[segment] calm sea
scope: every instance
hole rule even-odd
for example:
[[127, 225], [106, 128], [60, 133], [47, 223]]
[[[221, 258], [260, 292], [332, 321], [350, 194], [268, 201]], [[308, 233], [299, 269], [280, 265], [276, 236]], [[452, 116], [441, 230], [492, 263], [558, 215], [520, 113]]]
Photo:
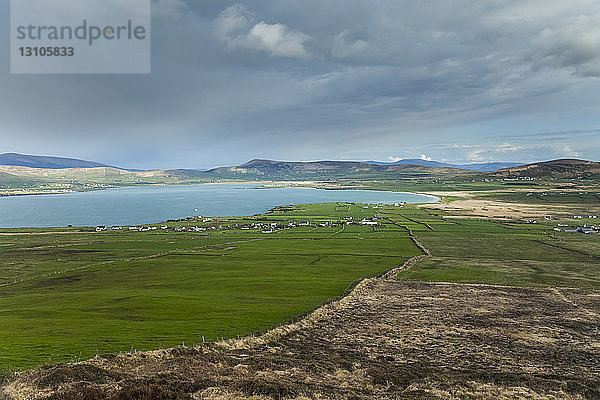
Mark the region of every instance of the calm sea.
[[236, 184], [216, 185], [166, 186], [150, 186], [130, 188], [121, 188], [69, 194], [28, 196], [0, 197], [0, 227], [48, 227], [112, 225], [135, 225], [164, 222], [169, 219], [177, 219], [195, 215], [210, 216], [241, 216], [262, 213], [278, 205], [332, 202], [389, 203], [401, 202], [412, 203], [426, 203], [438, 201], [436, 197], [409, 193], [357, 190], [323, 190], [307, 188], [281, 188], [259, 189], [254, 186], [247, 186]]

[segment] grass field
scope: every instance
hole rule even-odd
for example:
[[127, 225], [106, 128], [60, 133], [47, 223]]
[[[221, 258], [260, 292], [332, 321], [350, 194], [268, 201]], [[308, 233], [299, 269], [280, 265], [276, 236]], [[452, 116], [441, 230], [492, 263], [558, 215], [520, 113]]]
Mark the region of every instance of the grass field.
[[391, 220], [412, 230], [416, 238], [431, 252], [432, 256], [422, 261], [412, 268], [399, 274], [399, 279], [438, 282], [483, 283], [517, 286], [542, 287], [564, 287], [600, 290], [600, 244], [597, 236], [553, 231], [557, 224], [574, 226], [593, 223], [595, 220], [541, 220], [534, 224], [528, 224], [523, 221], [502, 222], [477, 219], [461, 219], [449, 218], [440, 211], [411, 208], [403, 213], [419, 224], [393, 213], [389, 215]]
[[[123, 230], [97, 233], [86, 228], [17, 230], [0, 230], [0, 347], [0, 367], [29, 368], [44, 363], [86, 358], [99, 353], [131, 351], [198, 343], [260, 332], [290, 320], [343, 293], [357, 280], [379, 274], [422, 252], [411, 242], [411, 235], [430, 251], [431, 256], [398, 275], [399, 280], [470, 283], [485, 283], [516, 286], [600, 289], [600, 244], [596, 236], [553, 231], [558, 224], [585, 224], [594, 220], [544, 220], [532, 225], [518, 220], [505, 222], [477, 219], [456, 219], [439, 210], [416, 207], [370, 206], [343, 204], [320, 204], [280, 207], [270, 213], [251, 217], [221, 218], [206, 222], [191, 220], [167, 223], [169, 229], [146, 232]], [[377, 217], [378, 226], [345, 225], [351, 216], [353, 221]], [[264, 228], [241, 229], [259, 223], [266, 227], [275, 222], [280, 226], [270, 234], [261, 233]], [[176, 232], [174, 228], [193, 227], [207, 228], [200, 232]], [[298, 226], [290, 229], [282, 229], [291, 222]]]
[[[184, 220], [147, 232], [125, 230], [96, 232], [89, 228], [0, 230], [0, 363], [23, 369], [50, 362], [85, 359], [98, 353], [108, 353], [81, 363], [53, 365], [15, 375], [0, 373], [1, 390], [11, 398], [81, 399], [194, 398], [299, 398], [522, 398], [596, 398], [599, 392], [597, 323], [600, 282], [600, 236], [560, 231], [598, 221], [586, 216], [600, 211], [588, 198], [578, 203], [569, 196], [564, 208], [546, 207], [533, 224], [527, 216], [498, 218], [464, 208], [369, 206], [342, 203], [278, 207], [270, 213], [248, 217]], [[420, 254], [395, 275], [364, 281], [343, 300], [328, 305], [296, 324], [288, 325], [260, 337], [224, 342], [217, 339], [262, 332], [303, 314], [347, 291], [356, 281], [388, 270]], [[363, 218], [376, 222], [376, 226], [358, 225]], [[581, 211], [585, 218], [574, 220], [571, 210]], [[525, 192], [518, 192], [511, 198], [517, 205]], [[162, 348], [172, 348], [153, 352], [132, 351]], [[182, 233], [182, 228], [200, 228]]]
[[[255, 217], [169, 223], [170, 230], [145, 232], [124, 230], [95, 233], [85, 229], [60, 229], [51, 234], [42, 234], [41, 230], [0, 230], [0, 365], [4, 368], [29, 368], [48, 362], [56, 362], [91, 357], [97, 350], [102, 353], [150, 349], [197, 343], [261, 332], [309, 311], [324, 302], [341, 295], [355, 282], [363, 278], [376, 275], [403, 263], [406, 259], [420, 253], [411, 241], [406, 230], [391, 224], [376, 227], [353, 225], [321, 226], [317, 225], [352, 217], [355, 221], [371, 217], [379, 210], [351, 204], [323, 204], [280, 208], [271, 213]], [[304, 222], [312, 224], [288, 229], [275, 229], [272, 234], [264, 234], [261, 229], [241, 229], [249, 224]], [[202, 232], [176, 232], [170, 228], [192, 226], [208, 228]]]

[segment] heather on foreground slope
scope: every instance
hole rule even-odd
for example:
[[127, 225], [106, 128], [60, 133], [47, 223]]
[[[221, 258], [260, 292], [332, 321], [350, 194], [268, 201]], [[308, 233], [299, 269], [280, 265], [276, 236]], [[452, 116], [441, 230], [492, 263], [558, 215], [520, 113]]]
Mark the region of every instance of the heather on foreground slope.
[[483, 285], [401, 282], [379, 278], [365, 281], [344, 299], [323, 307], [301, 322], [276, 329], [258, 338], [248, 338], [195, 347], [181, 347], [159, 351], [99, 356], [84, 363], [61, 365], [21, 374], [4, 391], [8, 398], [69, 399], [228, 399], [256, 396], [261, 399], [301, 398], [364, 399], [422, 398], [427, 399], [466, 398], [557, 398], [566, 399], [597, 398], [600, 394], [600, 298], [597, 293], [579, 290], [498, 287]]

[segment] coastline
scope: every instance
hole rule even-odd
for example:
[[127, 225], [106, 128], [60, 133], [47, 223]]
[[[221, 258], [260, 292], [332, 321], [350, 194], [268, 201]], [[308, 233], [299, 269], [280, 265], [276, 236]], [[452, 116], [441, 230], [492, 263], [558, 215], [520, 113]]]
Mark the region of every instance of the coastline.
[[[33, 199], [36, 195], [29, 195], [29, 200], [7, 199], [1, 203], [5, 208], [2, 213], [2, 228], [52, 228], [70, 226], [85, 227], [159, 224], [172, 219], [180, 219], [198, 215], [213, 217], [232, 217], [266, 212], [274, 207], [286, 205], [339, 203], [390, 204], [402, 205], [406, 203], [417, 204], [430, 204], [440, 202], [439, 197], [421, 193], [403, 192], [388, 190], [369, 190], [348, 188], [332, 191], [325, 190], [313, 182], [267, 182], [247, 181], [245, 182], [220, 182], [215, 184], [187, 185], [145, 185], [141, 187], [122, 187], [94, 194], [77, 196], [57, 196], [52, 199]], [[271, 194], [238, 189], [268, 188], [280, 189]], [[123, 211], [115, 212], [114, 203], [118, 199], [124, 201]], [[146, 205], [140, 208], [140, 204]]]
[[[188, 186], [211, 185], [240, 184], [262, 184], [265, 188], [274, 187], [313, 187], [312, 185], [317, 185], [321, 181], [239, 181], [231, 180], [233, 181], [177, 183], [156, 183], [140, 184], [118, 185], [85, 189], [78, 190], [74, 189], [53, 189], [47, 190], [39, 189], [29, 190], [22, 188], [10, 190], [0, 190], [0, 197], [30, 196], [51, 195], [81, 193], [111, 189], [144, 187], [163, 186]], [[315, 187], [320, 189], [322, 187]]]
[[153, 187], [180, 186], [199, 186], [240, 184], [249, 185], [260, 185], [256, 189], [285, 188], [310, 188], [324, 190], [363, 190], [387, 192], [392, 192], [402, 194], [417, 194], [427, 196], [436, 199], [435, 202], [441, 201], [442, 197], [437, 195], [438, 192], [430, 192], [422, 191], [416, 192], [389, 190], [369, 187], [347, 186], [340, 183], [325, 181], [315, 181], [311, 180], [305, 181], [261, 181], [255, 180], [243, 181], [233, 180], [231, 181], [189, 183], [154, 183], [131, 185], [119, 185], [78, 190], [71, 189], [53, 190], [35, 190], [31, 191], [23, 189], [15, 189], [15, 191], [0, 191], [0, 197], [35, 196], [69, 194], [124, 188]]

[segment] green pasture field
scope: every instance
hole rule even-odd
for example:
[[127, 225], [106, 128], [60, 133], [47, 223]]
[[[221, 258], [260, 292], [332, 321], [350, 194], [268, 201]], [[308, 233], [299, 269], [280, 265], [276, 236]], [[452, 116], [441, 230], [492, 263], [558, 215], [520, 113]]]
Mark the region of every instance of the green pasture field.
[[[348, 204], [319, 204], [279, 208], [275, 211], [254, 217], [221, 218], [206, 222], [194, 220], [167, 223], [170, 229], [144, 232], [126, 230], [98, 232], [80, 228], [45, 230], [0, 230], [0, 369], [23, 369], [45, 364], [91, 357], [96, 353], [122, 352], [186, 345], [261, 332], [310, 311], [320, 304], [341, 295], [360, 279], [380, 274], [420, 252], [413, 244], [406, 230], [391, 224], [376, 226], [343, 225], [321, 227], [316, 225], [351, 217], [355, 220], [372, 217], [380, 209]], [[241, 229], [246, 225], [259, 222], [286, 224], [308, 220], [313, 226], [299, 226], [289, 229], [277, 229], [271, 234], [265, 234], [259, 229]], [[175, 232], [172, 227], [206, 227], [204, 232]]]
[[[206, 221], [193, 219], [163, 224], [170, 229], [141, 232], [127, 230], [96, 232], [91, 228], [0, 229], [0, 368], [31, 368], [49, 361], [53, 363], [90, 357], [96, 353], [123, 352], [186, 345], [261, 332], [308, 312], [324, 302], [341, 295], [360, 279], [380, 274], [421, 252], [412, 242], [411, 235], [430, 251], [430, 257], [398, 275], [398, 279], [525, 286], [600, 289], [600, 236], [553, 231], [560, 224], [574, 226], [595, 223], [590, 219], [539, 220], [535, 225], [518, 220], [500, 222], [482, 219], [453, 218], [442, 211], [409, 205], [402, 207], [338, 203], [279, 207], [266, 214]], [[261, 229], [242, 229], [256, 223], [285, 225], [295, 222], [297, 227], [264, 234]], [[327, 222], [348, 221], [377, 218], [377, 227], [357, 225], [318, 226]], [[174, 228], [193, 227], [207, 228], [200, 232], [177, 232]], [[299, 222], [309, 222], [311, 226], [300, 226]]]
[[477, 219], [464, 219], [450, 218], [440, 211], [407, 207], [402, 214], [422, 224], [415, 223], [397, 214], [391, 213], [390, 219], [412, 230], [417, 240], [431, 252], [431, 256], [408, 270], [399, 273], [399, 279], [424, 281], [497, 284], [502, 285], [540, 287], [568, 287], [600, 290], [600, 236], [596, 234], [586, 235], [579, 233], [555, 232], [554, 228], [561, 224], [571, 226], [563, 229], [572, 229], [578, 225], [594, 223], [593, 219], [538, 220], [534, 225], [522, 221], [500, 222]]

